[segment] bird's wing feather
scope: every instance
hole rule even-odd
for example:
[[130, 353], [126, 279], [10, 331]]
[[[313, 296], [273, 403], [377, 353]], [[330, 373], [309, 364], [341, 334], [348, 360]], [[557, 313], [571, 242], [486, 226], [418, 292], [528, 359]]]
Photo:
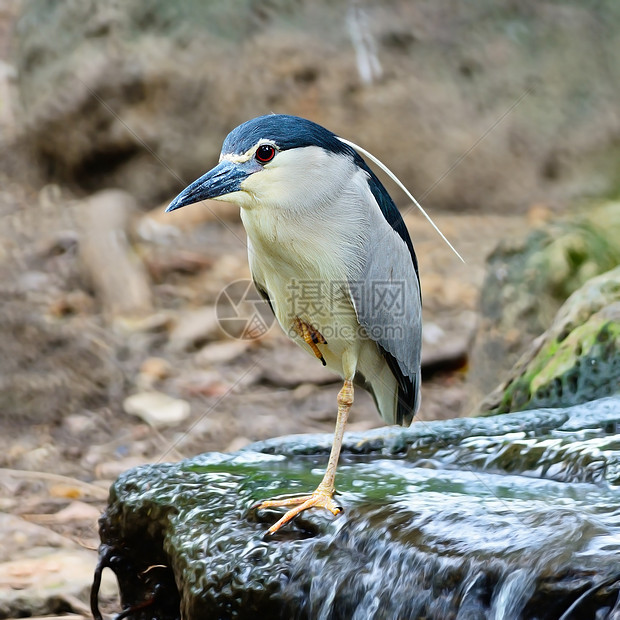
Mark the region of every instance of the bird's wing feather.
[[397, 233], [405, 243], [410, 253], [419, 287], [419, 276], [417, 259], [410, 236], [401, 214], [387, 191], [375, 175], [360, 156], [357, 165], [365, 170], [368, 175], [368, 185], [385, 219], [388, 223]]
[[369, 186], [377, 205], [371, 205], [370, 224], [371, 230], [365, 250], [366, 259], [356, 281], [350, 283], [350, 291], [359, 322], [365, 329], [371, 339], [375, 341], [397, 381], [399, 388], [396, 421], [401, 424], [410, 422], [419, 405], [421, 342], [421, 299], [416, 257], [408, 232], [399, 211], [379, 181], [370, 173]]

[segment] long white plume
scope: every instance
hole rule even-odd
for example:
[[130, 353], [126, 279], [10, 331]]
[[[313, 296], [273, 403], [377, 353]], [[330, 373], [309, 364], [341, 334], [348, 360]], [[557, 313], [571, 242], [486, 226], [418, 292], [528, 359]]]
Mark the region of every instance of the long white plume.
[[461, 261], [465, 264], [465, 261], [459, 253], [440, 230], [420, 204], [393, 172], [377, 158], [369, 152], [354, 143], [343, 138], [339, 137], [338, 139], [368, 158], [378, 166], [398, 185], [421, 212], [428, 221], [446, 243]]

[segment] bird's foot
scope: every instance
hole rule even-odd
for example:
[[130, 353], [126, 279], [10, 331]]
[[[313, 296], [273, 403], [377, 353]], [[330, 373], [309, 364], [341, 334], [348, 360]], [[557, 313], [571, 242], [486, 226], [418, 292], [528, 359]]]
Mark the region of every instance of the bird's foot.
[[327, 342], [320, 332], [297, 317], [294, 323], [294, 328], [297, 333], [309, 346], [317, 358], [321, 360], [322, 363], [325, 367], [326, 363], [324, 358], [316, 344], [327, 344]]
[[258, 510], [266, 508], [295, 506], [289, 510], [273, 525], [268, 529], [267, 534], [273, 534], [299, 514], [304, 511], [313, 507], [326, 509], [336, 516], [344, 511], [333, 499], [333, 493], [322, 489], [320, 487], [311, 494], [300, 496], [268, 500], [262, 502], [255, 508]]

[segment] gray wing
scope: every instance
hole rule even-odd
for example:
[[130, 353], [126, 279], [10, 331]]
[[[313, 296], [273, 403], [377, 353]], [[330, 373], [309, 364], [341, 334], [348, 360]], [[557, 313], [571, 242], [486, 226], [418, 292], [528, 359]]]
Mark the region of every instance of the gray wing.
[[422, 325], [420, 288], [415, 259], [412, 246], [395, 227], [378, 213], [371, 220], [371, 232], [365, 247], [365, 262], [356, 279], [348, 284], [359, 322], [365, 329], [370, 339], [376, 342], [398, 384], [398, 397], [396, 415], [396, 423], [405, 424], [410, 422], [419, 407], [421, 343]]

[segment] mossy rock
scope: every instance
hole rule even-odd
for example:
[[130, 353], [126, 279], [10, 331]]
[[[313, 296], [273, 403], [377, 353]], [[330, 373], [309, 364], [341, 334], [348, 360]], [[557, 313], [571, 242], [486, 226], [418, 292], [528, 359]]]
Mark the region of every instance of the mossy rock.
[[[572, 408], [414, 424], [410, 429], [390, 428], [346, 435], [338, 477], [339, 498], [346, 512], [337, 518], [310, 510], [268, 539], [265, 531], [277, 518], [276, 511], [255, 511], [254, 502], [284, 492], [305, 492], [316, 486], [329, 451], [331, 436], [293, 436], [256, 443], [235, 454], [207, 454], [177, 463], [143, 466], [124, 473], [112, 487], [108, 506], [100, 522], [100, 571], [108, 565], [118, 575], [124, 617], [136, 619], [273, 618], [509, 618], [558, 619], [573, 604], [580, 619], [618, 611], [619, 571], [617, 562], [618, 518], [620, 475], [620, 396]], [[93, 592], [94, 614], [98, 618], [96, 583]]]
[[[590, 206], [532, 233], [523, 241], [503, 241], [487, 261], [487, 273], [481, 295], [481, 319], [475, 343], [470, 358], [469, 387], [473, 400], [479, 400], [498, 385], [515, 364], [530, 348], [531, 342], [548, 329], [558, 311], [567, 298], [593, 278], [620, 265], [620, 202], [615, 201]], [[594, 312], [586, 308], [582, 322]], [[617, 298], [607, 294], [606, 304]], [[531, 400], [526, 399], [518, 404], [525, 407]], [[533, 407], [540, 401], [532, 401]]]
[[483, 401], [479, 410], [488, 413], [502, 413], [530, 408], [567, 406], [620, 392], [620, 266], [591, 280], [572, 295], [561, 308], [551, 326], [531, 347], [516, 365], [508, 379]]

